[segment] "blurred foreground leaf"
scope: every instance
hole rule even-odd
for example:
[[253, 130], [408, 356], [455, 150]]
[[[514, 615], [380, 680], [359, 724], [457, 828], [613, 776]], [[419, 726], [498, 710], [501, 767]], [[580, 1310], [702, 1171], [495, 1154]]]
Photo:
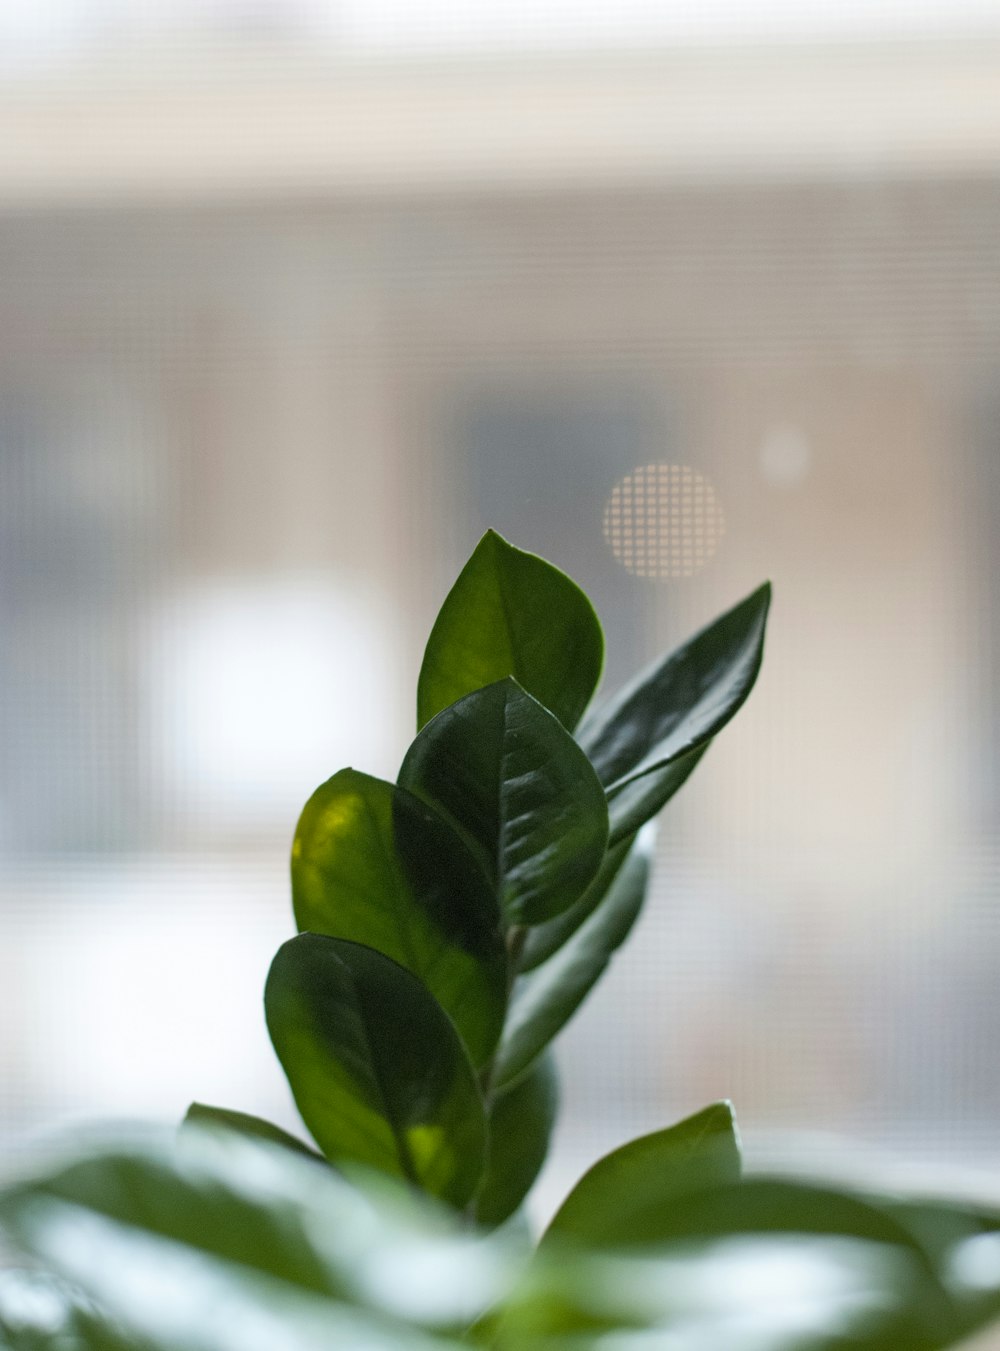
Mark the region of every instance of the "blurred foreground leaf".
[[322, 1163], [327, 1163], [324, 1158], [301, 1141], [279, 1127], [257, 1116], [229, 1109], [220, 1108], [195, 1102], [190, 1105], [181, 1128], [214, 1129], [235, 1132], [242, 1135], [276, 1144]]

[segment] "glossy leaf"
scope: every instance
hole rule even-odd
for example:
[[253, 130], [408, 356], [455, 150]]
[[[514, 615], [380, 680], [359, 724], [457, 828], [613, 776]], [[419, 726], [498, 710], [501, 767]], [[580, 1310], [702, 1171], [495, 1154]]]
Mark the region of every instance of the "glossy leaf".
[[491, 529], [483, 536], [444, 602], [428, 640], [418, 682], [418, 728], [470, 692], [510, 676], [572, 731], [597, 687], [603, 663], [604, 643], [600, 623], [585, 593], [559, 569], [535, 555], [516, 548]]
[[669, 1128], [636, 1139], [600, 1159], [577, 1183], [551, 1222], [545, 1238], [556, 1235], [599, 1247], [641, 1242], [648, 1233], [655, 1232], [680, 1195], [710, 1186], [737, 1182], [741, 1172], [740, 1148], [732, 1108], [728, 1102], [717, 1103]]
[[497, 1055], [494, 1081], [500, 1086], [514, 1081], [534, 1060], [576, 1011], [608, 965], [613, 954], [627, 936], [642, 907], [647, 886], [654, 838], [653, 828], [642, 831], [597, 908], [553, 956], [516, 980], [502, 1042]]
[[655, 771], [629, 779], [607, 791], [609, 818], [609, 839], [614, 844], [630, 839], [644, 823], [650, 821], [685, 784], [711, 745], [711, 741], [707, 741]]
[[435, 810], [402, 788], [347, 768], [331, 778], [312, 795], [299, 820], [292, 851], [293, 905], [298, 929], [364, 944], [383, 953], [418, 976], [453, 1019], [476, 1066], [484, 1064], [495, 1048], [503, 1021], [507, 992], [507, 962], [496, 898], [481, 869], [452, 827]]
[[497, 1094], [488, 1113], [489, 1141], [486, 1176], [476, 1200], [475, 1216], [478, 1222], [489, 1227], [501, 1224], [518, 1210], [536, 1179], [545, 1160], [558, 1106], [558, 1088], [555, 1067], [551, 1057], [545, 1057], [513, 1086]]
[[565, 910], [582, 895], [602, 864], [608, 835], [607, 805], [603, 789], [585, 755], [555, 717], [511, 679], [504, 679], [466, 696], [431, 720], [411, 745], [400, 770], [399, 782], [440, 811], [473, 844], [495, 887], [505, 921], [510, 925], [537, 924]]
[[414, 975], [385, 956], [361, 945], [321, 935], [302, 934], [281, 946], [272, 964], [264, 994], [268, 1027], [303, 1120], [327, 1157], [341, 1164], [355, 1162], [410, 1181], [456, 1207], [464, 1206], [476, 1191], [485, 1165], [486, 1130], [482, 1100], [469, 1058], [449, 1017]]
[[767, 583], [672, 654], [652, 665], [613, 699], [588, 716], [578, 735], [608, 793], [613, 843], [632, 832], [665, 804], [697, 764], [697, 755], [739, 709], [750, 693], [760, 668], [771, 589]]
[[243, 1136], [279, 1145], [294, 1152], [325, 1164], [326, 1160], [309, 1146], [281, 1128], [257, 1116], [234, 1110], [215, 1107], [195, 1102], [190, 1105], [181, 1127], [185, 1131], [192, 1128], [227, 1131]]
[[523, 974], [539, 966], [557, 952], [594, 912], [604, 900], [623, 865], [635, 838], [631, 836], [607, 850], [598, 873], [580, 898], [564, 912], [550, 920], [526, 930], [517, 965], [518, 973]]

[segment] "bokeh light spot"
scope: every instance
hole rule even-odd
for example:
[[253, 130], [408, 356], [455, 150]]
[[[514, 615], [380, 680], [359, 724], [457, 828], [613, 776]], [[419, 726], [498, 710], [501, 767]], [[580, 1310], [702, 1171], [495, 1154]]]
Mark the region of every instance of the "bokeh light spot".
[[689, 466], [659, 463], [636, 467], [615, 485], [604, 509], [603, 532], [615, 558], [635, 576], [660, 579], [690, 577], [701, 571], [716, 553], [725, 531], [725, 518], [713, 485], [703, 474]]

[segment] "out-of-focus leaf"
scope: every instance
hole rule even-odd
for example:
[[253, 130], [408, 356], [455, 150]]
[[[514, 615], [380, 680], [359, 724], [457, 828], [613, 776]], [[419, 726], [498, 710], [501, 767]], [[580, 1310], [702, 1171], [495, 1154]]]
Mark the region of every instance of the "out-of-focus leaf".
[[580, 1243], [608, 1247], [623, 1243], [642, 1243], [649, 1235], [658, 1236], [664, 1214], [669, 1212], [680, 1195], [706, 1187], [737, 1182], [741, 1169], [740, 1149], [731, 1104], [721, 1101], [669, 1128], [638, 1138], [612, 1152], [593, 1165], [568, 1195], [547, 1230], [546, 1240], [555, 1235]]
[[[452, 1213], [385, 1177], [367, 1174], [352, 1182], [279, 1145], [190, 1125], [179, 1139], [109, 1137], [99, 1147], [57, 1162], [47, 1161], [29, 1180], [0, 1193], [0, 1225], [19, 1247], [72, 1281], [114, 1313], [83, 1270], [67, 1267], [54, 1246], [56, 1234], [77, 1234], [65, 1256], [76, 1260], [72, 1248], [88, 1246], [87, 1234], [108, 1234], [108, 1243], [158, 1239], [188, 1267], [242, 1272], [253, 1288], [291, 1288], [339, 1304], [354, 1304], [391, 1318], [437, 1329], [462, 1327], [508, 1291], [521, 1257], [496, 1238], [488, 1241], [460, 1227]], [[162, 1297], [155, 1261], [144, 1272], [152, 1301]], [[275, 1345], [296, 1347], [294, 1319]], [[60, 1223], [53, 1229], [35, 1224], [44, 1211]]]
[[562, 912], [578, 900], [601, 866], [609, 833], [605, 793], [586, 756], [558, 720], [509, 677], [466, 696], [431, 720], [412, 743], [400, 770], [399, 783], [439, 810], [474, 846], [495, 887], [501, 909], [508, 925], [536, 924]]
[[571, 1017], [607, 967], [612, 955], [628, 934], [641, 909], [648, 879], [654, 835], [651, 829], [641, 833], [596, 910], [550, 959], [516, 979], [510, 1008], [496, 1062], [495, 1081], [500, 1086], [513, 1082], [534, 1060]]
[[222, 1130], [280, 1145], [295, 1152], [325, 1164], [325, 1158], [294, 1136], [274, 1124], [254, 1115], [194, 1102], [189, 1107], [182, 1124], [182, 1130], [193, 1128]]
[[429, 637], [418, 682], [418, 729], [453, 703], [473, 691], [510, 675], [570, 730], [574, 728], [597, 686], [603, 664], [604, 642], [599, 621], [585, 593], [560, 570], [539, 557], [514, 547], [491, 529], [483, 536], [444, 602]]
[[682, 1194], [655, 1216], [651, 1212], [635, 1242], [654, 1243], [749, 1233], [794, 1233], [849, 1237], [899, 1245], [922, 1252], [907, 1227], [900, 1222], [883, 1199], [856, 1190], [777, 1177], [749, 1176], [737, 1184], [712, 1186]]
[[52, 1274], [41, 1269], [0, 1268], [0, 1350], [5, 1351], [88, 1351], [98, 1345], [105, 1351], [119, 1347], [120, 1343], [112, 1340], [111, 1330], [81, 1293], [72, 1289]]
[[[516, 1293], [499, 1319], [492, 1346], [505, 1351], [620, 1351], [701, 1351], [722, 1346], [728, 1351], [936, 1351], [957, 1345], [992, 1322], [1000, 1312], [1000, 1231], [993, 1211], [946, 1202], [918, 1202], [783, 1179], [752, 1178], [679, 1193], [635, 1218], [613, 1218], [605, 1235], [589, 1230], [590, 1213], [613, 1213], [614, 1185], [586, 1212], [580, 1234], [555, 1224], [542, 1243], [534, 1284]], [[655, 1178], [635, 1176], [621, 1190], [655, 1187]], [[582, 1243], [600, 1255], [593, 1263], [578, 1244]]]
[[627, 836], [659, 810], [690, 774], [711, 738], [729, 721], [749, 695], [760, 668], [771, 590], [769, 582], [690, 640], [687, 644], [646, 670], [616, 696], [589, 715], [579, 730], [579, 738], [608, 793], [612, 843]]
[[272, 964], [264, 994], [268, 1028], [302, 1117], [326, 1156], [338, 1163], [356, 1162], [407, 1180], [458, 1208], [464, 1206], [476, 1191], [485, 1165], [486, 1133], [483, 1103], [468, 1055], [449, 1017], [412, 973], [373, 949], [325, 936], [304, 933], [281, 946]]
[[489, 1141], [485, 1179], [476, 1199], [476, 1220], [490, 1228], [501, 1224], [517, 1211], [530, 1190], [545, 1160], [558, 1104], [558, 1087], [555, 1067], [551, 1057], [545, 1057], [514, 1085], [496, 1096], [488, 1113]]
[[1000, 1206], [983, 1206], [963, 1201], [952, 1202], [931, 1198], [889, 1200], [886, 1208], [913, 1236], [933, 1264], [951, 1299], [953, 1317], [948, 1329], [955, 1341], [959, 1333], [970, 1335], [1000, 1316]]
[[[644, 1247], [601, 1251], [578, 1247], [565, 1235], [552, 1235], [522, 1278], [518, 1258], [496, 1236], [486, 1242], [383, 1178], [361, 1190], [280, 1146], [191, 1127], [178, 1147], [155, 1144], [110, 1148], [52, 1167], [0, 1195], [0, 1221], [12, 1242], [80, 1292], [66, 1296], [85, 1314], [77, 1327], [62, 1318], [63, 1288], [48, 1315], [17, 1316], [28, 1341], [10, 1340], [10, 1291], [0, 1275], [0, 1314], [11, 1351], [327, 1351], [454, 1351], [447, 1334], [476, 1319], [470, 1341], [502, 1351], [938, 1351], [982, 1325], [990, 1310], [952, 1304], [954, 1290], [994, 1299], [1000, 1276], [1000, 1248], [994, 1215], [946, 1203], [904, 1203], [770, 1181], [713, 1189], [697, 1194], [701, 1218], [695, 1223], [688, 1193], [677, 1199], [690, 1212], [674, 1225], [675, 1237]], [[52, 1342], [44, 1335], [48, 1316], [60, 1330]], [[937, 1278], [937, 1269], [950, 1273], [947, 1292]], [[100, 1307], [101, 1317], [89, 1317], [88, 1300]]]
[[418, 976], [452, 1018], [477, 1066], [484, 1064], [495, 1048], [503, 1021], [507, 992], [507, 963], [496, 897], [481, 869], [451, 825], [432, 808], [406, 790], [348, 768], [331, 778], [312, 795], [299, 820], [292, 851], [293, 904], [298, 929], [362, 943], [383, 953]]
[[[229, 1264], [151, 1233], [124, 1226], [112, 1219], [57, 1200], [40, 1199], [20, 1215], [19, 1232], [26, 1245], [55, 1270], [84, 1287], [130, 1336], [127, 1345], [138, 1351], [321, 1351], [340, 1346], [357, 1351], [442, 1351], [443, 1341], [363, 1310], [330, 1300], [265, 1274]], [[108, 1351], [108, 1344], [98, 1335], [81, 1342], [86, 1351]]]
[[677, 1243], [690, 1243], [738, 1235], [784, 1233], [861, 1239], [874, 1243], [898, 1245], [917, 1256], [928, 1280], [933, 1281], [934, 1265], [906, 1225], [900, 1222], [884, 1199], [844, 1188], [764, 1176], [750, 1176], [738, 1181], [721, 1181], [701, 1187], [682, 1188], [663, 1205], [649, 1207], [614, 1231], [613, 1247], [638, 1249]]
[[894, 1246], [855, 1239], [776, 1234], [751, 1234], [689, 1243], [642, 1254], [587, 1253], [557, 1242], [542, 1249], [532, 1285], [522, 1288], [490, 1324], [488, 1345], [496, 1351], [849, 1351], [931, 1351], [941, 1345], [927, 1325], [924, 1279], [919, 1260], [912, 1252]]

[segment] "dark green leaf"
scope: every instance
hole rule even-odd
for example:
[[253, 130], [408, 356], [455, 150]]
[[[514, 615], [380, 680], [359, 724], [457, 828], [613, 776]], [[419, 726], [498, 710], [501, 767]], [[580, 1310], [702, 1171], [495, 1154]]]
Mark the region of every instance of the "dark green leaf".
[[651, 827], [641, 832], [598, 907], [551, 958], [517, 979], [496, 1063], [495, 1082], [501, 1086], [517, 1079], [572, 1016], [606, 968], [614, 952], [626, 938], [641, 909], [645, 895], [655, 835]]
[[669, 1128], [638, 1138], [603, 1157], [582, 1177], [562, 1205], [545, 1233], [596, 1246], [614, 1246], [620, 1243], [641, 1243], [650, 1233], [657, 1234], [663, 1218], [683, 1193], [737, 1181], [741, 1172], [741, 1155], [732, 1108], [728, 1102], [719, 1102]]
[[509, 677], [470, 694], [436, 716], [418, 735], [403, 760], [398, 782], [440, 810], [474, 845], [495, 886], [504, 917], [509, 925], [535, 924], [562, 912], [580, 897], [601, 866], [607, 840], [607, 807], [604, 792], [587, 758], [556, 718]]
[[497, 1094], [488, 1113], [489, 1139], [487, 1172], [476, 1201], [476, 1217], [479, 1223], [491, 1227], [501, 1224], [517, 1210], [529, 1192], [545, 1160], [558, 1105], [558, 1088], [555, 1067], [550, 1057], [545, 1057], [513, 1086]]
[[279, 1127], [259, 1117], [238, 1111], [210, 1106], [195, 1102], [190, 1105], [182, 1124], [183, 1131], [193, 1127], [200, 1129], [218, 1129], [280, 1145], [295, 1152], [325, 1164], [326, 1160], [303, 1142]]
[[624, 781], [607, 792], [609, 816], [609, 839], [613, 845], [631, 839], [642, 824], [652, 819], [687, 781], [711, 745], [711, 741], [706, 741], [696, 748], [655, 770]]
[[659, 809], [681, 785], [698, 761], [691, 753], [704, 750], [711, 738], [731, 719], [750, 693], [760, 668], [771, 590], [769, 582], [677, 650], [645, 671], [613, 699], [588, 716], [578, 735], [608, 793], [613, 843], [632, 832]]
[[586, 595], [561, 571], [536, 555], [517, 549], [493, 531], [486, 532], [446, 598], [429, 637], [418, 682], [418, 729], [464, 695], [510, 675], [572, 731], [592, 696], [602, 670], [604, 645], [600, 624]]
[[408, 1180], [459, 1208], [473, 1196], [485, 1168], [486, 1130], [482, 1100], [468, 1056], [449, 1017], [413, 974], [382, 954], [361, 945], [325, 936], [302, 934], [281, 946], [272, 964], [264, 994], [269, 1032], [303, 1119], [325, 1154], [335, 1163], [359, 1163]]
[[539, 966], [559, 950], [593, 913], [603, 901], [623, 865], [635, 838], [631, 836], [608, 849], [597, 874], [582, 896], [568, 909], [551, 920], [527, 930], [518, 961], [518, 973], [525, 973]]
[[436, 811], [404, 789], [347, 768], [322, 785], [309, 799], [298, 824], [292, 852], [293, 905], [298, 929], [364, 944], [387, 955], [419, 977], [455, 1022], [477, 1067], [493, 1053], [502, 1027], [507, 995], [507, 962], [496, 897], [476, 861], [452, 827]]

